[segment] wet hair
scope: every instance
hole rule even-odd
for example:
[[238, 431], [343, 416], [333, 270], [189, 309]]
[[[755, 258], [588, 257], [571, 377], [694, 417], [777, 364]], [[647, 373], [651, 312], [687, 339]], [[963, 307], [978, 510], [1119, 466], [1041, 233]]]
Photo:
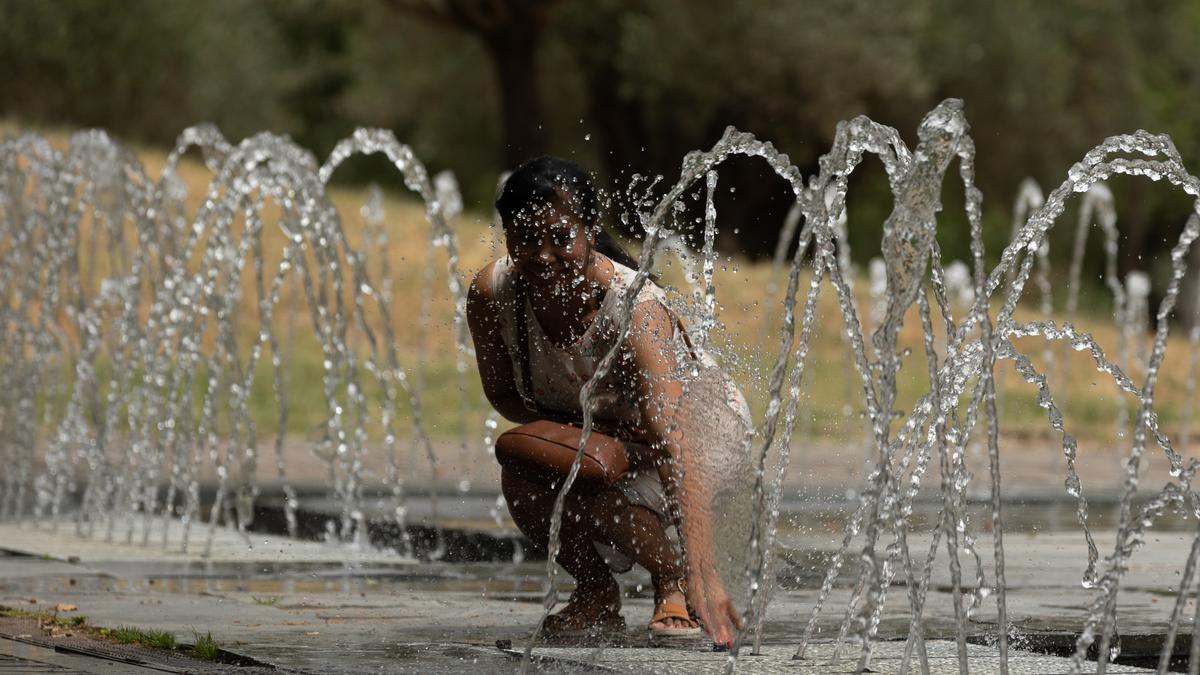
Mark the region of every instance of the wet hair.
[[516, 169], [505, 181], [495, 202], [495, 207], [500, 216], [502, 225], [506, 230], [519, 222], [517, 216], [522, 210], [552, 204], [567, 207], [580, 219], [591, 236], [593, 248], [618, 263], [636, 270], [640, 264], [600, 225], [599, 199], [590, 175], [576, 163], [562, 158], [546, 155], [529, 160]]

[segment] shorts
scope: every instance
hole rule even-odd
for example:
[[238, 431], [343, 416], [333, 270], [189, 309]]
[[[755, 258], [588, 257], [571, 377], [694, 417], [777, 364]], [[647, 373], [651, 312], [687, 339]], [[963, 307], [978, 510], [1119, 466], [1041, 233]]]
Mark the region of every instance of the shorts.
[[[612, 486], [619, 490], [631, 505], [644, 507], [657, 515], [664, 531], [670, 538], [674, 529], [664, 488], [656, 469], [627, 472]], [[609, 545], [596, 541], [594, 545], [612, 571], [619, 573], [627, 572], [633, 567], [633, 561]], [[678, 550], [677, 538], [672, 537]]]

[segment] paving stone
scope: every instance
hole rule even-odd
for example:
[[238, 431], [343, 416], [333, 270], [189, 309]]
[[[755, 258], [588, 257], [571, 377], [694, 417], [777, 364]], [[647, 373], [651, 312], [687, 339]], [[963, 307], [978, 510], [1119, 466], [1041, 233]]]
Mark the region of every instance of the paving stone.
[[[702, 675], [725, 673], [731, 657], [727, 654], [709, 651], [687, 651], [662, 648], [639, 648], [595, 649], [560, 647], [535, 647], [533, 654], [544, 659], [585, 666], [594, 666], [615, 672]], [[744, 654], [738, 657], [735, 673], [776, 673], [802, 674], [813, 673], [858, 673], [858, 650], [852, 646], [843, 649], [840, 660], [834, 661], [835, 645], [826, 643], [810, 645], [804, 660], [794, 660], [795, 645], [763, 645], [759, 655]], [[1008, 668], [1013, 675], [1055, 675], [1070, 673], [1070, 659], [1013, 650], [1009, 653]], [[927, 642], [930, 674], [960, 673], [956, 644], [948, 641]], [[875, 645], [869, 672], [887, 674], [900, 673], [904, 642], [882, 642]], [[974, 645], [967, 645], [970, 672], [985, 673], [999, 672], [1000, 659], [995, 650]], [[1120, 665], [1109, 665], [1108, 673], [1150, 673], [1154, 670]], [[914, 655], [909, 672], [920, 672]], [[1084, 672], [1094, 669], [1095, 664], [1090, 662]], [[514, 659], [520, 650], [513, 650]]]
[[[223, 647], [282, 667], [322, 673], [511, 672], [520, 664], [495, 646], [499, 640], [521, 645], [540, 618], [545, 563], [444, 564], [404, 562], [394, 555], [271, 537], [250, 549], [237, 532], [220, 532], [213, 561], [168, 549], [82, 540], [72, 535], [0, 523], [0, 547], [55, 558], [0, 556], [0, 604], [47, 610], [59, 603], [75, 604], [97, 626], [133, 625], [171, 631], [183, 642], [209, 630]], [[1078, 573], [1085, 552], [1083, 538], [1068, 534], [1006, 536], [1009, 617], [1017, 634], [1010, 660], [1010, 673], [1068, 672], [1068, 661], [1042, 653], [1065, 653], [1082, 627], [1093, 592], [1079, 586]], [[704, 640], [669, 649], [656, 646], [644, 633], [654, 603], [645, 573], [623, 577], [627, 594], [622, 611], [630, 627], [614, 648], [601, 649], [576, 643], [544, 642], [536, 648], [545, 670], [577, 671], [722, 673], [727, 655], [711, 652]], [[828, 642], [815, 642], [803, 662], [790, 659], [818, 594], [822, 558], [828, 551], [825, 535], [799, 536], [793, 533], [783, 539], [790, 550], [814, 553], [800, 562], [813, 568], [795, 585], [777, 588], [766, 618], [763, 656], [742, 655], [737, 672], [850, 672], [857, 666], [858, 650], [849, 644], [836, 665]], [[1188, 553], [1186, 535], [1154, 533], [1152, 544], [1138, 552], [1119, 597], [1123, 653], [1144, 660], [1156, 656], [1174, 600], [1175, 573]], [[936, 566], [924, 619], [932, 672], [959, 672], [952, 639], [957, 631], [943, 552]], [[895, 586], [882, 615], [872, 666], [875, 672], [896, 672], [910, 620], [904, 587]], [[836, 635], [850, 594], [849, 578], [840, 578], [817, 619], [815, 637], [822, 641]], [[983, 643], [996, 633], [994, 596], [985, 601], [963, 628], [968, 639]], [[971, 672], [995, 672], [998, 665], [994, 649], [971, 644]], [[1188, 651], [1194, 603], [1189, 598], [1175, 653]], [[987, 577], [991, 579], [990, 542], [984, 534], [979, 542]], [[974, 585], [973, 563], [964, 556], [964, 585]], [[914, 551], [927, 548], [926, 534], [912, 534]], [[1143, 672], [1123, 665], [1108, 672]], [[1112, 533], [1099, 532], [1102, 546]]]
[[98, 531], [93, 537], [77, 537], [70, 525], [62, 525], [56, 534], [47, 528], [8, 522], [0, 523], [0, 548], [65, 561], [185, 561], [234, 562], [264, 560], [280, 562], [402, 562], [395, 552], [366, 547], [297, 540], [284, 536], [257, 534], [244, 535], [231, 528], [220, 527], [216, 529], [210, 556], [203, 556], [209, 531], [207, 526], [192, 528], [189, 547], [185, 552], [181, 546], [183, 531], [177, 520], [168, 524], [167, 546], [163, 547], [162, 522], [157, 520], [153, 525], [148, 545], [141, 545], [141, 529], [135, 530], [134, 543], [125, 543], [124, 528], [117, 528], [118, 536], [112, 541], [105, 541], [103, 533]]

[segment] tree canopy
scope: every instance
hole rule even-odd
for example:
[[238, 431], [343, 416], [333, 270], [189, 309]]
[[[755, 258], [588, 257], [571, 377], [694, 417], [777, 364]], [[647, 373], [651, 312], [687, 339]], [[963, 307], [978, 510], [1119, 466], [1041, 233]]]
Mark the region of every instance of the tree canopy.
[[[1030, 175], [1050, 189], [1082, 154], [1106, 136], [1140, 128], [1172, 134], [1185, 160], [1200, 168], [1200, 42], [1200, 4], [1186, 0], [1040, 2], [1015, 0], [962, 3], [951, 0], [794, 2], [787, 0], [377, 0], [214, 0], [204, 3], [127, 2], [14, 0], [0, 4], [0, 62], [7, 64], [0, 113], [18, 121], [103, 127], [131, 139], [166, 144], [186, 125], [212, 120], [234, 138], [264, 129], [286, 132], [321, 155], [357, 125], [390, 127], [434, 169], [451, 168], [459, 175], [470, 202], [485, 208], [499, 172], [542, 151], [574, 157], [614, 188], [628, 184], [631, 174], [673, 176], [687, 150], [710, 147], [728, 124], [771, 140], [808, 172], [830, 144], [837, 121], [864, 114], [897, 128], [910, 143], [921, 115], [944, 97], [963, 97], [979, 153], [978, 169], [994, 240], [1006, 238], [1006, 215], [1020, 180]], [[754, 162], [740, 162], [722, 173], [722, 205], [740, 221], [737, 234], [723, 232], [722, 247], [767, 255], [789, 202], [781, 184]], [[1126, 270], [1165, 246], [1181, 226], [1188, 205], [1132, 181], [1117, 185]], [[891, 208], [881, 170], [856, 179], [856, 189], [868, 197], [850, 213], [864, 224], [862, 255], [878, 250], [877, 225]], [[944, 241], [953, 255], [966, 244]]]

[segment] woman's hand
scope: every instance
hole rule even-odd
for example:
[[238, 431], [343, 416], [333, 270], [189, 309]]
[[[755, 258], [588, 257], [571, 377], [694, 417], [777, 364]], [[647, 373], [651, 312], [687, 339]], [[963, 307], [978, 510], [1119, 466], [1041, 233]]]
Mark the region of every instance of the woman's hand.
[[705, 630], [716, 645], [731, 649], [736, 630], [741, 630], [743, 626], [741, 617], [727, 591], [723, 582], [710, 561], [696, 565], [689, 564], [686, 580], [688, 601]]
[[677, 325], [675, 317], [661, 303], [645, 302], [634, 307], [627, 344], [638, 379], [638, 398], [647, 437], [665, 452], [667, 461], [658, 467], [669, 502], [674, 504], [673, 514], [687, 561], [686, 583], [688, 600], [707, 632], [717, 645], [729, 647], [743, 623], [717, 570], [715, 563], [714, 517], [711, 498], [718, 480], [702, 453], [692, 448], [685, 432], [686, 425], [678, 424], [682, 411], [684, 388], [679, 378], [674, 335]]

